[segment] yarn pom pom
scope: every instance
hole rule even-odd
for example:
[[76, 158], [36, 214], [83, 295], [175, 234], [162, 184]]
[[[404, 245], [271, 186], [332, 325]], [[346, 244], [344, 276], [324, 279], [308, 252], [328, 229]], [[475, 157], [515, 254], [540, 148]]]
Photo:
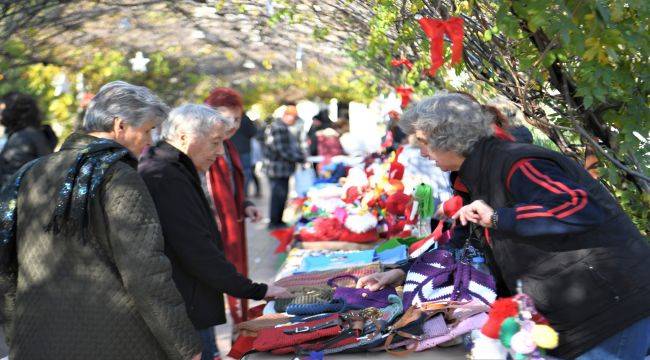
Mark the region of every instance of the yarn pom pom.
[[532, 330], [532, 336], [533, 340], [538, 347], [546, 349], [555, 349], [558, 345], [558, 335], [556, 331], [547, 325], [535, 325]]
[[499, 338], [502, 344], [507, 348], [511, 348], [511, 339], [521, 328], [514, 317], [507, 317], [503, 322], [500, 329]]
[[516, 316], [518, 312], [518, 304], [511, 298], [505, 298], [503, 299], [499, 299], [494, 302], [489, 313], [489, 318], [488, 320], [481, 330], [483, 334], [493, 339], [499, 339], [499, 333], [503, 322], [507, 317]]
[[526, 331], [520, 331], [512, 336], [510, 343], [511, 349], [517, 353], [524, 354], [529, 354], [536, 350], [536, 345], [533, 339], [532, 334]]

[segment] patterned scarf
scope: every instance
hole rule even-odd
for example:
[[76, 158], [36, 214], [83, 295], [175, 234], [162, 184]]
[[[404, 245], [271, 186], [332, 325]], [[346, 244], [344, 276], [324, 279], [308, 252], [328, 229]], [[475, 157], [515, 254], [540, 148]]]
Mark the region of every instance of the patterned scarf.
[[[65, 180], [58, 192], [55, 210], [51, 220], [44, 230], [58, 234], [63, 230], [65, 234], [72, 234], [78, 230], [82, 231], [82, 241], [86, 242], [87, 218], [87, 205], [96, 195], [98, 187], [102, 182], [107, 170], [118, 161], [129, 154], [128, 150], [114, 141], [106, 139], [98, 139], [81, 150], [72, 166], [68, 169]], [[36, 159], [23, 166], [11, 179], [0, 192], [0, 271], [10, 270], [15, 265], [16, 231], [17, 199], [22, 179], [25, 173], [40, 159]]]

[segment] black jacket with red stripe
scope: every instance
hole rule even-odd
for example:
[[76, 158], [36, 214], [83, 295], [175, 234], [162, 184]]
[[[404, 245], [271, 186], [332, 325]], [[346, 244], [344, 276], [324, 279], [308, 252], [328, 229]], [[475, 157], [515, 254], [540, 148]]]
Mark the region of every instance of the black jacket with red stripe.
[[[650, 246], [606, 188], [575, 162], [561, 154], [534, 145], [502, 141], [494, 138], [487, 138], [478, 142], [459, 170], [459, 176], [468, 189], [471, 201], [482, 199], [506, 218], [509, 211], [510, 223], [499, 225], [502, 221], [498, 220], [496, 229], [491, 230], [489, 252], [502, 280], [510, 292], [515, 293], [517, 280], [522, 279], [524, 292], [532, 297], [539, 311], [547, 317], [551, 324], [560, 334], [560, 344], [554, 355], [564, 358], [573, 358], [640, 320], [650, 316], [650, 273], [647, 268]], [[508, 181], [523, 159], [554, 162], [561, 171], [564, 178], [575, 185], [575, 189], [562, 189], [561, 185], [526, 165], [521, 171], [532, 180], [539, 180], [539, 185], [549, 191], [563, 190], [572, 194], [567, 203], [560, 203], [550, 208], [539, 205], [522, 204], [522, 198], [527, 194], [519, 192], [515, 200], [516, 189], [508, 189]], [[543, 235], [526, 233], [526, 229], [519, 226], [532, 218], [552, 218], [562, 221], [584, 208], [588, 202], [596, 209], [601, 221], [590, 227], [565, 228], [561, 231], [551, 231]]]

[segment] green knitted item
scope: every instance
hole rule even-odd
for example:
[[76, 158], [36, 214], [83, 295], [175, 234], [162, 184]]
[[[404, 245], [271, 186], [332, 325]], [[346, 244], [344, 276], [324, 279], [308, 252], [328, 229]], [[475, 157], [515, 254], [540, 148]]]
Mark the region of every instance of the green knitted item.
[[378, 253], [394, 248], [400, 245], [405, 245], [408, 247], [419, 240], [418, 238], [414, 237], [402, 238], [396, 237], [388, 240], [382, 244], [376, 247], [375, 251]]
[[421, 219], [426, 218], [431, 218], [435, 211], [434, 201], [432, 191], [432, 187], [426, 184], [422, 183], [415, 188], [413, 195], [418, 202], [418, 214]]

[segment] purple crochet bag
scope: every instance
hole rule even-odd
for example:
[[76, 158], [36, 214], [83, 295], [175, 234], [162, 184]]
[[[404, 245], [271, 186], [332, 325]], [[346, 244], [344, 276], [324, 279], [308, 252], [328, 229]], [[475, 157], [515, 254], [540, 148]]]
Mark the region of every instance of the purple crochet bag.
[[445, 250], [435, 250], [424, 253], [416, 260], [407, 274], [404, 286], [403, 302], [405, 310], [410, 306], [432, 301], [470, 301], [476, 298], [486, 304], [491, 304], [496, 298], [496, 285], [492, 276], [475, 269], [465, 261], [456, 261], [452, 253]]
[[359, 279], [351, 275], [343, 275], [330, 279], [328, 282], [329, 285], [335, 288], [333, 299], [339, 299], [343, 300], [348, 308], [355, 309], [364, 309], [370, 307], [378, 308], [379, 309], [387, 307], [391, 304], [387, 298], [391, 295], [397, 295], [395, 288], [389, 287], [376, 291], [371, 291], [367, 289], [362, 289], [351, 287], [336, 287], [335, 280], [343, 278], [354, 278], [355, 282]]

